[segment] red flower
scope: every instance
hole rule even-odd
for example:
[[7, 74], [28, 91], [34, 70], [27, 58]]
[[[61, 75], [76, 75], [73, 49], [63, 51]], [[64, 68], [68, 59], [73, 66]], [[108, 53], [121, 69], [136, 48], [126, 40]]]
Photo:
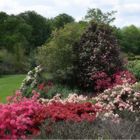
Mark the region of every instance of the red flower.
[[45, 86], [45, 85], [46, 84], [42, 83], [38, 85], [38, 89], [41, 90], [43, 90]]

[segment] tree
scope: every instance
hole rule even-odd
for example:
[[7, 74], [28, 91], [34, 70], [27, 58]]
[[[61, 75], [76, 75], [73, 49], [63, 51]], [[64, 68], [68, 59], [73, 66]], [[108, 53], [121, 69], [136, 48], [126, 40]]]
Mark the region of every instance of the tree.
[[79, 41], [80, 37], [84, 31], [84, 30], [86, 26], [85, 24], [74, 23], [70, 23], [66, 25], [62, 28], [53, 32], [53, 36], [50, 41], [38, 50], [38, 60], [39, 64], [46, 66], [47, 71], [52, 73], [55, 80], [56, 80], [63, 83], [68, 83], [68, 81], [71, 85], [73, 82], [75, 77], [74, 72], [74, 67], [73, 63], [75, 63], [76, 59], [76, 53], [74, 49], [75, 43]]
[[103, 23], [108, 24], [114, 21], [115, 19], [115, 17], [113, 17], [116, 12], [117, 11], [113, 11], [105, 13], [104, 13], [99, 9], [98, 8], [96, 9], [92, 8], [94, 9], [88, 9], [87, 13], [85, 17], [85, 20], [89, 21], [93, 21], [99, 23]]
[[77, 73], [78, 77], [77, 76], [77, 81], [79, 81], [79, 85], [84, 88], [88, 88], [94, 90], [96, 89], [97, 81], [100, 77], [101, 78], [99, 82], [105, 82], [102, 84], [108, 86], [108, 82], [110, 82], [108, 78], [108, 76], [110, 76], [119, 70], [121, 70], [123, 69], [123, 65], [122, 60], [120, 56], [119, 48], [117, 42], [116, 37], [114, 36], [112, 28], [107, 24], [94, 22], [91, 22], [90, 25], [82, 36], [79, 43], [77, 47], [78, 57], [79, 55], [78, 62], [78, 69]]
[[25, 21], [26, 23], [32, 27], [32, 31], [31, 36], [29, 40], [31, 46], [31, 50], [33, 47], [33, 49], [39, 46], [40, 46], [45, 43], [48, 38], [50, 37], [51, 31], [51, 27], [49, 19], [47, 19], [33, 11], [29, 11], [19, 14], [19, 17], [22, 17]]
[[63, 13], [64, 14], [60, 14], [53, 19], [53, 24], [54, 28], [55, 28], [59, 29], [64, 27], [65, 24], [69, 23], [74, 22], [74, 18], [71, 16], [67, 14]]
[[137, 26], [132, 25], [131, 26], [125, 27], [121, 29], [120, 34], [120, 39], [121, 37], [120, 43], [122, 50], [127, 53], [132, 53], [137, 55], [140, 54], [140, 28], [135, 27]]
[[24, 20], [21, 18], [17, 16], [11, 15], [12, 16], [8, 16], [4, 18], [4, 22], [1, 22], [0, 25], [0, 31], [1, 29], [0, 36], [0, 44], [1, 48], [6, 49], [11, 52], [13, 52], [14, 48], [12, 47], [16, 45], [15, 44], [20, 42], [21, 44], [22, 42], [22, 46], [26, 48], [23, 49], [28, 49], [29, 45], [29, 42], [28, 41], [31, 35], [31, 31], [32, 29], [30, 25], [26, 24]]

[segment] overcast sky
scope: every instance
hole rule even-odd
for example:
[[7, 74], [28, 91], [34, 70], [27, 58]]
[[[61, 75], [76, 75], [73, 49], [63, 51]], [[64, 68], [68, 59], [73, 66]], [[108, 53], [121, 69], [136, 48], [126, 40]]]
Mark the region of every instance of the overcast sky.
[[133, 24], [140, 27], [140, 0], [0, 0], [0, 11], [3, 11], [9, 14], [18, 14], [18, 13], [30, 10], [33, 10], [46, 17], [53, 17], [61, 13], [66, 13], [74, 17], [77, 21], [83, 18], [85, 15], [88, 8], [99, 8], [103, 10], [104, 12], [113, 10], [117, 10], [116, 19], [114, 23], [115, 25], [120, 27], [129, 25]]

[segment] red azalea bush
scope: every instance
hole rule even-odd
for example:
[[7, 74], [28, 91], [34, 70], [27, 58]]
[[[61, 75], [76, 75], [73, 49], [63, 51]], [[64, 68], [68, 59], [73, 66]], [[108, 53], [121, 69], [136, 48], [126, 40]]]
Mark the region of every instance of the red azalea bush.
[[64, 104], [59, 102], [55, 102], [53, 103], [48, 105], [46, 109], [48, 117], [53, 119], [55, 121], [66, 120], [71, 121], [75, 121], [77, 122], [85, 120], [89, 121], [93, 121], [96, 117], [97, 116], [97, 112], [101, 111], [101, 108], [97, 106], [95, 106], [92, 104], [88, 102], [84, 103], [68, 103]]

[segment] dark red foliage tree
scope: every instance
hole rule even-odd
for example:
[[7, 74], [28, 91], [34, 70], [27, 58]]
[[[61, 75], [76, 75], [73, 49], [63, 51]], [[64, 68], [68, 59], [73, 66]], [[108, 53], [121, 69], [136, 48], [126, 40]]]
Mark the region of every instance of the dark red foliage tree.
[[[90, 25], [82, 36], [80, 41], [78, 45], [77, 44], [78, 60], [78, 72], [77, 70], [78, 80], [79, 82], [82, 87], [95, 90], [97, 89], [96, 84], [97, 86], [97, 80], [101, 79], [102, 80], [102, 78], [104, 83], [103, 86], [107, 85], [108, 87], [109, 85], [110, 84], [105, 82], [110, 82], [110, 80], [106, 77], [110, 76], [118, 71], [122, 70], [123, 68], [123, 62], [121, 56], [120, 58], [120, 53], [118, 44], [115, 36], [113, 33], [113, 28], [111, 27], [107, 24], [101, 23], [91, 22], [91, 24]], [[101, 78], [99, 72], [103, 72], [104, 74]], [[105, 77], [104, 79], [103, 77], [104, 75]], [[98, 76], [99, 74], [99, 78]]]

